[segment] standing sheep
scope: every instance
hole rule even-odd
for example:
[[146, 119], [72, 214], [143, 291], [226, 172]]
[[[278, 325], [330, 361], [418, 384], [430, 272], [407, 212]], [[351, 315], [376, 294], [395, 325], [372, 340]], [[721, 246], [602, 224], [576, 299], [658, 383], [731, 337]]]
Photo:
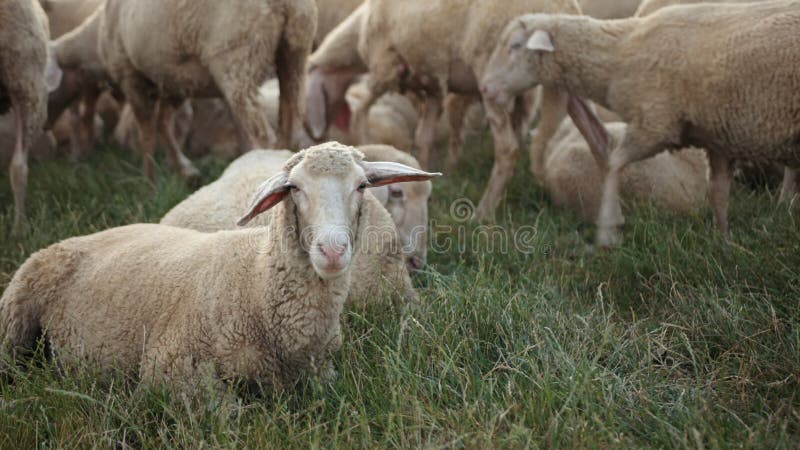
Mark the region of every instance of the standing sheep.
[[[606, 246], [619, 242], [619, 228], [624, 222], [619, 202], [620, 176], [622, 169], [630, 163], [651, 157], [664, 150], [693, 146], [707, 149], [711, 177], [710, 198], [717, 226], [724, 234], [728, 231], [727, 208], [734, 160], [775, 161], [794, 167], [800, 166], [800, 122], [796, 119], [800, 106], [800, 72], [795, 68], [800, 62], [800, 46], [796, 38], [800, 30], [800, 1], [781, 0], [760, 3], [676, 6], [660, 10], [647, 17], [609, 21], [563, 15], [528, 15], [517, 18], [508, 25], [492, 57], [492, 70], [482, 81], [488, 96], [502, 99], [538, 84], [563, 87], [580, 96], [586, 97], [619, 114], [629, 125], [624, 139], [609, 155], [598, 222], [598, 244]], [[588, 115], [581, 125], [598, 148], [605, 149], [602, 125]], [[703, 46], [695, 45], [702, 38]]]
[[13, 228], [14, 235], [22, 232], [26, 218], [25, 206], [28, 175], [28, 155], [30, 147], [41, 132], [46, 118], [47, 96], [49, 88], [59, 83], [61, 74], [50, 58], [48, 52], [48, 24], [45, 14], [36, 0], [5, 0], [0, 3], [0, 114], [4, 114], [13, 109], [16, 120], [16, 142], [9, 170], [14, 199], [15, 214]]
[[[354, 127], [363, 130], [364, 119], [373, 102], [386, 92], [394, 90], [412, 90], [425, 100], [416, 134], [420, 162], [425, 166], [444, 97], [450, 92], [474, 96], [481, 95], [477, 81], [487, 70], [491, 50], [485, 44], [496, 40], [508, 20], [519, 14], [532, 11], [580, 14], [580, 9], [575, 0], [517, 0], [504, 2], [501, 9], [491, 1], [467, 2], [463, 0], [412, 0], [401, 2], [389, 0], [369, 0], [329, 35], [311, 59], [310, 91], [308, 113], [313, 137], [324, 130], [325, 118], [331, 114], [330, 104], [342, 94], [341, 84], [365, 66], [370, 72], [370, 95], [362, 109], [354, 113]], [[495, 142], [495, 162], [489, 182], [477, 210], [477, 216], [482, 219], [491, 219], [514, 172], [518, 135], [514, 128], [522, 127], [529, 103], [519, 93], [515, 97], [515, 107], [500, 105], [483, 96]], [[556, 89], [545, 89], [542, 102], [542, 118], [537, 138], [542, 148], [556, 131], [566, 111], [566, 93]], [[351, 50], [353, 40], [357, 40], [357, 53]]]
[[368, 186], [380, 186], [400, 181], [429, 179], [431, 175], [399, 164], [364, 162], [360, 153], [348, 147], [326, 144], [295, 154], [278, 173], [262, 184], [240, 225], [271, 209], [267, 228], [205, 233], [162, 225], [136, 224], [64, 241], [33, 254], [17, 272], [0, 300], [0, 335], [5, 353], [32, 348], [39, 333], [44, 333], [52, 351], [63, 360], [84, 359], [97, 363], [103, 368], [137, 369], [143, 382], [165, 382], [190, 388], [207, 375], [220, 382], [234, 377], [279, 387], [291, 383], [310, 371], [332, 376], [329, 354], [341, 346], [340, 314], [347, 294], [353, 256], [366, 237], [365, 220], [380, 205], [363, 191]]
[[[99, 26], [99, 51], [106, 70], [130, 103], [140, 128], [141, 146], [147, 177], [153, 177], [152, 157], [158, 131], [163, 135], [173, 154], [182, 156], [170, 124], [175, 110], [186, 97], [223, 96], [246, 137], [247, 148], [271, 147], [277, 141], [259, 101], [258, 87], [276, 73], [281, 87], [279, 132], [281, 144], [285, 145], [299, 136], [302, 98], [301, 88], [304, 84], [306, 62], [316, 30], [317, 10], [313, 0], [245, 0], [237, 2], [221, 2], [213, 0], [107, 0]], [[196, 170], [185, 157], [178, 161], [186, 175], [193, 175]]]

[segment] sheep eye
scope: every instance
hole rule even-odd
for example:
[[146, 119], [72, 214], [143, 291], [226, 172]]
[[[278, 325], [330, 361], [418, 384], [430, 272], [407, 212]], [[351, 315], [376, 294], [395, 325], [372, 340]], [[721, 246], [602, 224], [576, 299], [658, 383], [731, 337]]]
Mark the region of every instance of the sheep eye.
[[289, 189], [292, 193], [296, 193], [302, 191], [297, 186], [293, 185], [291, 185], [290, 187], [289, 185]]
[[390, 195], [392, 198], [401, 199], [403, 196], [403, 192], [400, 190], [392, 190], [391, 192], [390, 190]]
[[518, 50], [522, 47], [522, 43], [519, 42], [515, 42], [510, 45], [511, 50]]
[[367, 183], [365, 182], [359, 185], [357, 189], [358, 192], [362, 192], [363, 193], [367, 187]]

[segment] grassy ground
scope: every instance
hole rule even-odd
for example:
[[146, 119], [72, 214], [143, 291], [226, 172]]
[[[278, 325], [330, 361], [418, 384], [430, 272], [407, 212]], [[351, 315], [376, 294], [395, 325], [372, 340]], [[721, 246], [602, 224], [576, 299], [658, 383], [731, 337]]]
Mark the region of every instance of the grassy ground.
[[[456, 172], [436, 182], [432, 213], [439, 250], [430, 253], [430, 268], [416, 279], [424, 305], [404, 318], [390, 308], [372, 307], [345, 314], [345, 344], [334, 360], [339, 376], [330, 386], [307, 381], [290, 392], [247, 394], [216, 400], [210, 396], [193, 406], [164, 392], [135, 390], [125, 374], [101, 375], [89, 368], [64, 376], [46, 364], [34, 364], [0, 382], [0, 447], [228, 447], [266, 448], [439, 447], [487, 448], [560, 447], [625, 447], [796, 448], [800, 443], [800, 235], [797, 215], [776, 204], [773, 194], [736, 189], [731, 208], [732, 243], [726, 242], [711, 230], [708, 210], [694, 217], [674, 217], [644, 204], [631, 207], [622, 248], [599, 252], [590, 245], [594, 229], [551, 207], [542, 191], [525, 174], [523, 160], [500, 213], [492, 249], [485, 240], [474, 242], [475, 225], [460, 220], [456, 199], [478, 199], [491, 162], [488, 138], [471, 141], [468, 156]], [[166, 169], [154, 189], [140, 175], [138, 159], [118, 150], [103, 147], [76, 167], [62, 159], [32, 164], [29, 206], [33, 229], [22, 241], [9, 238], [12, 199], [6, 175], [0, 176], [0, 290], [6, 286], [17, 266], [32, 252], [60, 239], [137, 221], [154, 221], [190, 191]], [[223, 163], [209, 159], [198, 161], [209, 181], [221, 172]]]

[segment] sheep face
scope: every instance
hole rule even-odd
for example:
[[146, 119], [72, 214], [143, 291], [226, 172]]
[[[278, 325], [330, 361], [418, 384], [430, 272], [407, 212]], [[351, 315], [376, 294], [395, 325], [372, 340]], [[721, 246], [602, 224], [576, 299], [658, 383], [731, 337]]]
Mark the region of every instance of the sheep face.
[[373, 190], [373, 194], [384, 206], [390, 214], [396, 226], [407, 268], [411, 274], [425, 267], [427, 254], [427, 240], [428, 204], [432, 191], [432, 186], [430, 182], [420, 182], [418, 183], [404, 183], [382, 187]]
[[532, 26], [532, 22], [536, 21], [538, 15], [529, 15], [513, 20], [507, 27], [492, 54], [488, 67], [481, 84], [481, 90], [484, 98], [502, 105], [508, 104], [511, 100], [525, 91], [539, 84], [558, 79], [558, 70], [553, 61], [552, 56], [555, 50], [548, 32]]
[[316, 146], [298, 153], [288, 161], [283, 171], [269, 179], [260, 187], [249, 211], [238, 223], [242, 226], [258, 215], [284, 200], [289, 199], [294, 205], [301, 244], [308, 253], [311, 264], [318, 275], [325, 280], [339, 277], [346, 273], [352, 260], [356, 236], [360, 236], [359, 220], [365, 189], [369, 187], [377, 187], [405, 181], [424, 181], [440, 174], [430, 174], [398, 163], [370, 162], [363, 161], [363, 154], [356, 149], [335, 143], [329, 143]]

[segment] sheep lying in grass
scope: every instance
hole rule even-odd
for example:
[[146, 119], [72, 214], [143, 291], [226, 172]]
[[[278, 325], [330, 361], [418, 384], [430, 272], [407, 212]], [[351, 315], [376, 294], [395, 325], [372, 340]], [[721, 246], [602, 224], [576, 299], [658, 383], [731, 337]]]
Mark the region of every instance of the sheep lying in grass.
[[38, 2], [31, 0], [7, 0], [0, 3], [0, 114], [5, 114], [13, 109], [16, 125], [16, 140], [12, 159], [9, 170], [14, 199], [15, 217], [12, 231], [17, 235], [23, 230], [26, 218], [25, 204], [26, 200], [28, 173], [27, 161], [30, 147], [41, 133], [46, 117], [46, 102], [48, 90], [59, 83], [61, 74], [48, 55], [48, 37], [49, 33], [47, 19]]
[[156, 135], [160, 132], [165, 139], [173, 162], [186, 177], [194, 178], [198, 171], [182, 153], [170, 125], [176, 109], [186, 97], [223, 97], [246, 136], [246, 148], [268, 147], [275, 143], [275, 134], [267, 120], [259, 101], [258, 87], [271, 76], [277, 74], [281, 87], [279, 135], [284, 145], [295, 139], [299, 133], [306, 60], [311, 48], [316, 26], [317, 9], [313, 0], [263, 0], [243, 2], [196, 1], [189, 3], [179, 0], [108, 0], [94, 21], [84, 24], [86, 40], [94, 42], [105, 70], [129, 102], [140, 127], [141, 146], [146, 176], [153, 177], [152, 155], [156, 144]]
[[[417, 300], [406, 269], [417, 270], [424, 266], [427, 250], [426, 232], [428, 215], [427, 204], [432, 189], [429, 180], [378, 187], [371, 191], [386, 210], [372, 210], [364, 222], [377, 233], [370, 233], [370, 240], [364, 252], [356, 253], [354, 261], [354, 270], [350, 296], [351, 302], [358, 304], [367, 303], [372, 296], [385, 293], [387, 285], [407, 301]], [[232, 229], [237, 215], [246, 205], [247, 194], [258, 181], [274, 174], [292, 157], [292, 152], [276, 150], [254, 150], [242, 156], [232, 163], [218, 180], [200, 189], [175, 207], [164, 216], [160, 223], [207, 232]], [[416, 161], [409, 155], [388, 146], [367, 146], [361, 148], [367, 161], [385, 161], [404, 164], [410, 167], [418, 168]], [[266, 226], [269, 218], [263, 217], [252, 222], [251, 226]]]
[[0, 299], [0, 333], [3, 351], [12, 353], [31, 348], [42, 331], [56, 356], [67, 362], [75, 358], [90, 360], [105, 368], [138, 369], [142, 382], [165, 382], [192, 386], [207, 375], [218, 381], [235, 377], [277, 386], [287, 385], [312, 370], [330, 375], [329, 354], [341, 347], [340, 315], [348, 290], [354, 256], [368, 237], [368, 218], [383, 207], [363, 189], [404, 181], [429, 179], [432, 175], [397, 163], [365, 162], [357, 150], [332, 143], [308, 149], [292, 156], [279, 172], [262, 184], [239, 224], [243, 225], [271, 209], [268, 227], [207, 233], [161, 225], [141, 224], [122, 227], [64, 241], [33, 254], [18, 270]]
[[[800, 49], [796, 37], [800, 29], [800, 1], [781, 0], [746, 4], [702, 4], [665, 8], [643, 18], [603, 21], [577, 16], [536, 14], [519, 17], [509, 24], [492, 57], [491, 72], [482, 80], [487, 95], [501, 101], [537, 84], [565, 87], [576, 95], [586, 97], [619, 114], [629, 126], [624, 139], [609, 155], [598, 222], [598, 244], [611, 245], [619, 241], [619, 228], [624, 222], [619, 202], [621, 170], [630, 163], [651, 157], [664, 150], [694, 146], [707, 149], [710, 166], [710, 197], [717, 226], [724, 234], [728, 230], [727, 209], [734, 160], [776, 161], [794, 167], [800, 166], [800, 122], [794, 119], [800, 107], [800, 74], [795, 67], [800, 61]], [[597, 147], [605, 149], [603, 127], [585, 110], [585, 118], [580, 125]], [[703, 46], [696, 45], [702, 35]]]
[[[679, 213], [694, 213], [706, 203], [708, 188], [707, 173], [708, 167], [706, 155], [702, 150], [689, 148], [673, 153], [661, 153], [653, 158], [633, 163], [625, 168], [621, 176], [621, 190], [623, 197], [643, 201], [650, 201], [656, 206]], [[603, 177], [602, 166], [592, 154], [585, 140], [571, 120], [565, 120], [548, 146], [542, 178], [538, 181], [544, 186], [554, 204], [577, 213], [583, 219], [589, 221], [596, 219], [600, 209]], [[626, 127], [623, 123], [605, 123], [612, 143], [618, 143], [624, 139]]]

